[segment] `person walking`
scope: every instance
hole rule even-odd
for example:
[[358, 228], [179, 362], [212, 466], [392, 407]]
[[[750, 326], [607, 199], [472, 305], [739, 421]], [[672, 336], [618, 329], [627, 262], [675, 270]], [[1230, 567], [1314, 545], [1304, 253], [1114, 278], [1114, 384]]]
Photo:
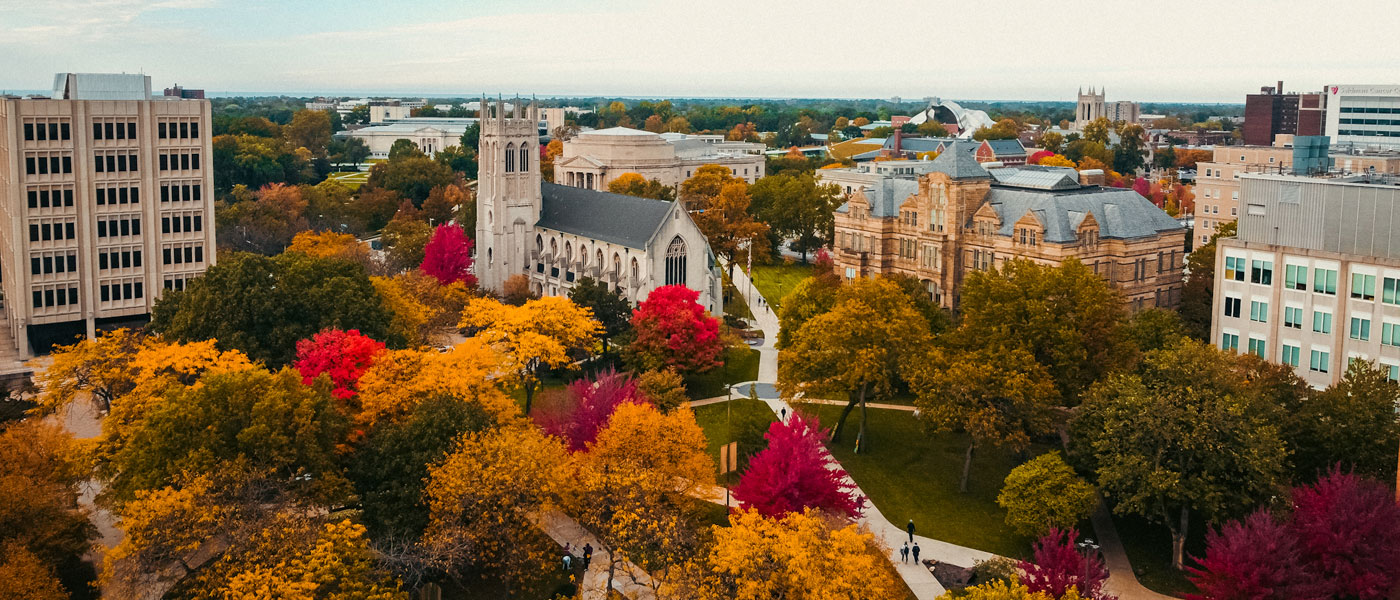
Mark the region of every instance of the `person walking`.
[[919, 560], [920, 548], [916, 541], [911, 550], [915, 565], [920, 564]]
[[781, 410], [781, 419], [785, 424], [786, 420], [787, 408], [783, 407]]
[[900, 549], [901, 558], [901, 562], [906, 563], [908, 562], [910, 552], [910, 548], [907, 542]]
[[914, 543], [915, 525], [912, 519], [910, 519], [907, 524], [906, 527], [909, 537], [909, 543]]
[[586, 543], [583, 549], [583, 567], [586, 572], [590, 565], [593, 552], [593, 548], [590, 543]]
[[562, 562], [563, 572], [570, 572], [572, 565], [572, 555], [566, 551], [562, 557]]

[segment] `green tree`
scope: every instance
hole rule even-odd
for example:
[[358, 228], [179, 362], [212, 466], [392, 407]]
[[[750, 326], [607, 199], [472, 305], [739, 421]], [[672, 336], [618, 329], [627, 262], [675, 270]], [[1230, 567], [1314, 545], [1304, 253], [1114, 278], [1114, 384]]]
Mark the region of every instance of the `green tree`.
[[898, 378], [900, 365], [907, 355], [926, 343], [930, 335], [928, 322], [894, 283], [884, 279], [858, 279], [839, 287], [833, 308], [810, 319], [791, 337], [779, 359], [779, 388], [787, 398], [800, 394], [809, 397], [824, 393], [846, 394], [848, 399], [832, 432], [832, 441], [839, 441], [847, 418], [856, 405], [861, 407], [862, 415], [859, 437], [861, 450], [866, 448], [866, 402], [868, 395], [882, 396], [891, 393]]
[[1400, 421], [1395, 408], [1400, 405], [1400, 386], [1389, 380], [1388, 368], [1364, 360], [1353, 359], [1342, 378], [1324, 391], [1301, 394], [1299, 404], [1285, 411], [1284, 435], [1292, 452], [1295, 483], [1312, 482], [1339, 463], [1346, 470], [1383, 481], [1394, 482], [1397, 458], [1396, 448], [1400, 446]]
[[1158, 151], [1154, 154], [1153, 163], [1155, 167], [1163, 169], [1169, 169], [1177, 167], [1175, 147], [1170, 145], [1166, 148]]
[[477, 122], [467, 127], [460, 138], [460, 143], [463, 148], [470, 148], [475, 152], [479, 153], [480, 124]]
[[1009, 260], [1000, 267], [971, 273], [965, 279], [960, 306], [962, 322], [957, 332], [963, 341], [962, 347], [992, 346], [1023, 347], [1049, 370], [1064, 401], [1073, 405], [1081, 392], [1125, 360], [1117, 331], [1125, 316], [1123, 301], [1102, 277], [1072, 258], [1056, 268], [1024, 260]]
[[1109, 144], [1110, 138], [1109, 133], [1113, 130], [1113, 125], [1111, 121], [1105, 117], [1100, 117], [1089, 122], [1085, 125], [1082, 131], [1082, 139], [1100, 144], [1106, 146]]
[[389, 160], [375, 165], [371, 168], [366, 185], [394, 191], [404, 198], [412, 200], [415, 206], [421, 206], [434, 187], [451, 185], [457, 177], [451, 168], [432, 159], [415, 150], [413, 153], [405, 153], [395, 157], [392, 152]]
[[416, 540], [428, 526], [428, 507], [422, 496], [430, 465], [440, 462], [452, 449], [464, 433], [483, 431], [495, 423], [479, 405], [443, 395], [417, 404], [405, 419], [376, 425], [349, 464], [348, 474], [361, 501], [365, 523], [373, 539], [387, 538]]
[[360, 165], [370, 156], [371, 152], [366, 143], [363, 139], [356, 137], [352, 137], [345, 140], [342, 151], [338, 162], [348, 162], [352, 164], [357, 171]]
[[138, 492], [177, 484], [191, 474], [244, 472], [272, 482], [282, 482], [297, 495], [330, 504], [348, 498], [349, 486], [340, 469], [334, 447], [345, 438], [347, 422], [325, 387], [310, 387], [303, 384], [301, 375], [290, 367], [274, 374], [258, 367], [229, 373], [204, 375], [199, 385], [175, 389], [163, 401], [150, 408], [126, 443], [112, 450], [111, 479], [105, 494], [119, 506], [135, 498]]
[[1220, 224], [1207, 244], [1202, 245], [1189, 254], [1186, 261], [1186, 274], [1179, 311], [1188, 331], [1196, 340], [1209, 341], [1211, 319], [1214, 314], [1213, 300], [1216, 271], [1216, 240], [1222, 237], [1229, 238], [1236, 235], [1237, 221]]
[[783, 238], [792, 240], [794, 249], [802, 252], [802, 261], [806, 264], [808, 251], [828, 244], [834, 236], [834, 211], [842, 202], [839, 187], [834, 184], [821, 184], [812, 172], [772, 175], [759, 179], [751, 188], [752, 202], [749, 210], [760, 220], [768, 224], [774, 233]]
[[408, 139], [401, 138], [395, 140], [391, 146], [388, 156], [390, 160], [412, 156], [417, 157], [426, 156], [418, 147], [416, 143]]
[[1125, 323], [1122, 331], [1126, 341], [1130, 342], [1137, 351], [1146, 352], [1167, 347], [1188, 334], [1180, 315], [1173, 311], [1157, 308], [1151, 308], [1134, 313]]
[[370, 121], [370, 111], [368, 105], [363, 104], [354, 106], [346, 118], [346, 122], [353, 124], [368, 124]]
[[1123, 123], [1117, 129], [1119, 136], [1119, 141], [1113, 149], [1113, 162], [1104, 164], [1111, 164], [1114, 170], [1125, 175], [1135, 173], [1142, 169], [1146, 164], [1146, 132], [1141, 125], [1134, 123]]
[[917, 397], [915, 403], [920, 411], [920, 418], [936, 431], [954, 431], [969, 434], [970, 440], [965, 452], [960, 491], [965, 492], [976, 447], [990, 444], [1020, 452], [1029, 447], [1031, 437], [1049, 432], [1054, 424], [1052, 409], [1058, 396], [1053, 382], [1044, 366], [1040, 365], [1029, 352], [1019, 347], [1000, 347], [988, 345], [972, 350], [961, 350], [936, 347], [927, 352], [907, 354], [904, 375]]
[[1057, 154], [1061, 153], [1065, 143], [1064, 136], [1056, 132], [1051, 131], [1043, 134], [1040, 139], [1039, 144], [1042, 149]]
[[399, 272], [418, 268], [423, 262], [426, 244], [433, 234], [433, 226], [402, 211], [383, 229], [382, 238], [390, 269]]
[[928, 137], [950, 137], [950, 134], [944, 124], [936, 120], [929, 120], [917, 125], [916, 132], [921, 135]]
[[840, 282], [839, 278], [831, 277], [809, 277], [799, 282], [787, 296], [782, 299], [778, 312], [780, 328], [777, 343], [777, 348], [786, 349], [790, 346], [792, 338], [800, 328], [813, 318], [829, 311], [835, 305]]
[[461, 146], [453, 145], [438, 151], [434, 157], [437, 162], [456, 172], [462, 173], [465, 178], [473, 179], [477, 177], [478, 167], [476, 150], [465, 149]]
[[1077, 164], [1085, 158], [1092, 158], [1106, 165], [1114, 165], [1114, 153], [1100, 142], [1084, 139], [1073, 141], [1068, 141], [1063, 152], [1064, 156]]
[[589, 277], [583, 277], [577, 281], [568, 294], [570, 300], [579, 305], [592, 311], [592, 315], [602, 326], [599, 336], [603, 344], [603, 355], [607, 354], [610, 340], [630, 330], [632, 311], [630, 304], [619, 292], [609, 289], [608, 285]]
[[1064, 530], [1072, 528], [1090, 516], [1099, 501], [1094, 487], [1074, 472], [1058, 451], [1043, 454], [1014, 468], [1007, 476], [996, 502], [1007, 512], [1006, 521], [1017, 533], [1030, 537], [1045, 535], [1052, 527]]
[[290, 253], [271, 258], [242, 253], [230, 253], [208, 269], [204, 275], [191, 281], [184, 291], [167, 290], [153, 307], [150, 328], [175, 341], [217, 340], [219, 349], [239, 349], [250, 358], [274, 367], [289, 363], [295, 356], [295, 343], [329, 327], [357, 329], [367, 336], [401, 346], [402, 341], [387, 339], [390, 317], [362, 266], [345, 261]]
[[1100, 489], [1115, 501], [1114, 512], [1137, 515], [1167, 527], [1172, 532], [1172, 566], [1182, 569], [1185, 543], [1192, 513], [1215, 522], [1239, 516], [1276, 494], [1285, 478], [1287, 452], [1276, 421], [1276, 406], [1262, 400], [1241, 372], [1234, 356], [1197, 341], [1181, 340], [1171, 346], [1148, 353], [1136, 371], [1112, 376], [1091, 389], [1071, 424], [1072, 450], [1095, 472]]

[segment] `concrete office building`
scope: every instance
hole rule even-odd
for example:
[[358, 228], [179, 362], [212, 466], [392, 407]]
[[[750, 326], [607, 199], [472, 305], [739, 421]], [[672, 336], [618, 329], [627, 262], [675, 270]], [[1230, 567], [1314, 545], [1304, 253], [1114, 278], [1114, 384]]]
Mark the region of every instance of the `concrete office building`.
[[147, 75], [58, 74], [50, 98], [0, 98], [0, 279], [4, 309], [0, 314], [0, 362], [24, 359], [56, 342], [70, 342], [75, 335], [90, 335], [104, 323], [146, 318], [162, 289], [180, 289], [215, 261], [210, 102], [206, 100], [152, 95]]
[[1237, 237], [1218, 240], [1211, 339], [1222, 349], [1251, 352], [1289, 366], [1314, 387], [1322, 388], [1340, 379], [1352, 358], [1375, 361], [1387, 368], [1390, 379], [1400, 379], [1400, 188], [1395, 177], [1377, 175], [1323, 178], [1282, 175], [1245, 174], [1240, 179], [1242, 209]]
[[1327, 103], [1326, 127], [1337, 148], [1382, 149], [1400, 149], [1400, 85], [1331, 85], [1326, 87]]

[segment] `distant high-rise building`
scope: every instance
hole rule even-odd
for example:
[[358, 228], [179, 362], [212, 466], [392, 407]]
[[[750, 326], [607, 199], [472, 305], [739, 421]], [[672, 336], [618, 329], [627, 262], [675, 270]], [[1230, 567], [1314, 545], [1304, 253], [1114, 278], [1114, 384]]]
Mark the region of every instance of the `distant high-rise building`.
[[1322, 93], [1283, 93], [1283, 81], [1278, 81], [1277, 87], [1269, 86], [1261, 87], [1260, 93], [1246, 95], [1245, 121], [1243, 127], [1243, 141], [1246, 145], [1269, 146], [1273, 144], [1275, 136], [1282, 134], [1305, 136], [1324, 135], [1326, 99]]
[[1327, 97], [1327, 110], [1326, 125], [1333, 138], [1333, 142], [1341, 149], [1400, 149], [1400, 85], [1331, 85], [1326, 87], [1324, 92]]
[[211, 103], [181, 96], [151, 96], [150, 77], [139, 75], [81, 74], [58, 74], [51, 98], [0, 98], [0, 330], [0, 369], [58, 342], [71, 342], [75, 335], [92, 335], [99, 324], [146, 318], [162, 289], [181, 289], [214, 262], [215, 241], [211, 159]]

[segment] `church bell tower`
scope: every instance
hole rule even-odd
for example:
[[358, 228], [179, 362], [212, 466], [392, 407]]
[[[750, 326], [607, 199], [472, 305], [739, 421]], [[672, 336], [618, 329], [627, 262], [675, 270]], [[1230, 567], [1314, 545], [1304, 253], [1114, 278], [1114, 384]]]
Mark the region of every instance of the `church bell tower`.
[[492, 107], [483, 96], [479, 113], [480, 129], [476, 241], [477, 245], [476, 270], [480, 287], [497, 292], [503, 291], [504, 281], [512, 275], [528, 273], [535, 229], [541, 210], [541, 187], [539, 135], [539, 111], [533, 102], [528, 106], [522, 106], [518, 98], [513, 106], [498, 100]]

